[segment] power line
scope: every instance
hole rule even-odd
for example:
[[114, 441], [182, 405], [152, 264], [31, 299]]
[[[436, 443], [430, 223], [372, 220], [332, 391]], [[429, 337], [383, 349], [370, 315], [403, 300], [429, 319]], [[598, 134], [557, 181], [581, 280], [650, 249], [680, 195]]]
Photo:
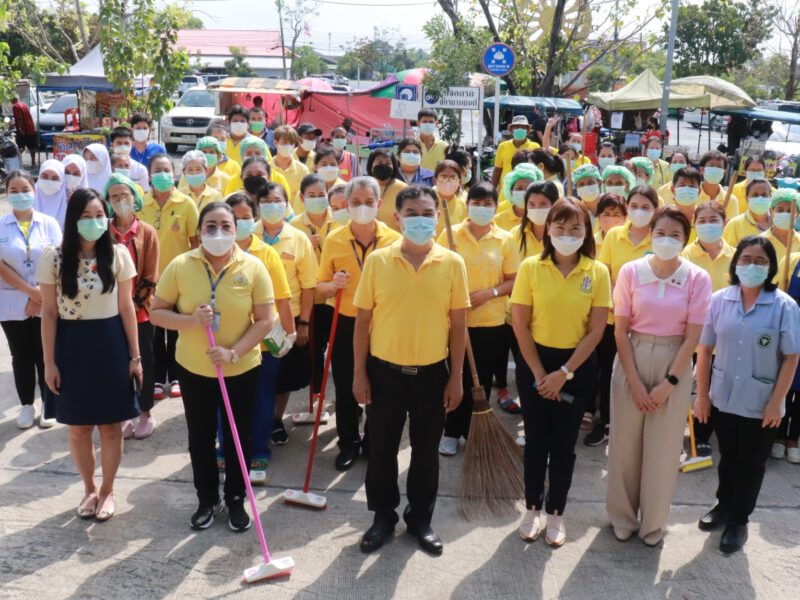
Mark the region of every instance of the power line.
[[434, 3], [430, 1], [428, 2], [401, 3], [379, 4], [359, 3], [328, 0], [314, 0], [315, 3], [322, 4], [348, 6], [374, 8], [395, 7], [426, 6], [430, 6]]

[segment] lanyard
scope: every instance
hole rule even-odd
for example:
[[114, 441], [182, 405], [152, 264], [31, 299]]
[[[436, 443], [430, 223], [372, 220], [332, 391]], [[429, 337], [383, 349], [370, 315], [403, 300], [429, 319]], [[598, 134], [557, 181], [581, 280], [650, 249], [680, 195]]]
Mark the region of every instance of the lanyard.
[[23, 232], [22, 228], [18, 225], [19, 230], [24, 240], [26, 249], [26, 259], [25, 261], [26, 265], [31, 263], [31, 253], [30, 238], [32, 234], [33, 230], [33, 220], [29, 224], [27, 237]]
[[223, 278], [227, 271], [227, 268], [222, 271], [217, 278], [215, 282], [212, 277], [211, 272], [208, 267], [205, 263], [203, 263], [206, 271], [211, 289], [210, 304], [212, 310], [216, 311], [216, 290], [219, 284]]
[[366, 258], [368, 253], [375, 250], [378, 242], [377, 236], [374, 242], [370, 246], [364, 247], [359, 243], [358, 245], [363, 248], [363, 261], [359, 255], [356, 246], [356, 241], [351, 239], [351, 246], [358, 265], [361, 272], [363, 272], [363, 262]]

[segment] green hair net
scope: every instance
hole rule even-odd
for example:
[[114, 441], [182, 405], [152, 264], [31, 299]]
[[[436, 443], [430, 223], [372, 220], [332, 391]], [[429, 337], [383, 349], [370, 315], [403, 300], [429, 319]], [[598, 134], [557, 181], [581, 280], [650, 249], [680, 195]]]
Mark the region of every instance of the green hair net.
[[590, 178], [595, 179], [599, 182], [601, 181], [601, 176], [599, 171], [595, 165], [591, 164], [583, 164], [572, 171], [572, 178], [573, 184], [577, 184], [581, 180]]
[[253, 146], [258, 147], [263, 158], [268, 159], [268, 149], [266, 144], [260, 137], [249, 135], [244, 138], [240, 144], [240, 153], [243, 161], [244, 160], [248, 149]]
[[602, 171], [602, 179], [604, 183], [607, 178], [612, 175], [620, 175], [625, 179], [629, 191], [636, 186], [636, 179], [629, 169], [621, 165], [609, 165]]
[[782, 203], [789, 203], [793, 201], [798, 202], [798, 208], [800, 208], [800, 200], [796, 191], [790, 188], [779, 188], [772, 194], [771, 209]]
[[538, 167], [530, 163], [519, 163], [514, 169], [505, 176], [502, 183], [504, 196], [510, 201], [512, 188], [518, 180], [530, 180], [532, 183], [544, 180], [544, 174]]
[[645, 157], [635, 157], [631, 159], [632, 165], [636, 168], [641, 169], [645, 171], [648, 177], [652, 177], [654, 170], [654, 166], [652, 162], [649, 158]]
[[218, 141], [215, 137], [211, 136], [205, 136], [198, 139], [195, 149], [200, 150], [207, 148], [212, 148], [217, 151], [219, 151]]
[[138, 185], [125, 175], [118, 173], [112, 173], [104, 187], [103, 196], [106, 200], [109, 213], [112, 217], [114, 216], [113, 209], [110, 202], [108, 202], [108, 192], [110, 187], [114, 185], [121, 184], [126, 185], [132, 192], [134, 199], [133, 205], [135, 213], [141, 210], [143, 206], [143, 198], [139, 189]]

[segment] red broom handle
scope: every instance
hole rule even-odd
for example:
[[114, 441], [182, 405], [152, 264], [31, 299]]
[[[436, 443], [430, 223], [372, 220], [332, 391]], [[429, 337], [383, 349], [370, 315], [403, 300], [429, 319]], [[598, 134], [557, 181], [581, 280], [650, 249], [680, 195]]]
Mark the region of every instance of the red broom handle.
[[310, 366], [311, 382], [309, 388], [309, 407], [308, 412], [312, 413], [314, 409], [313, 404], [314, 400], [315, 362], [314, 346], [315, 324], [315, 308], [312, 307], [309, 320], [309, 351], [311, 359], [310, 362]]
[[318, 438], [319, 427], [321, 420], [321, 415], [324, 403], [327, 378], [331, 362], [332, 354], [339, 315], [343, 288], [337, 291], [327, 353], [325, 359], [321, 382], [320, 391], [316, 396], [317, 406], [315, 418], [314, 428], [311, 441], [304, 485], [303, 489], [304, 493], [308, 493], [310, 488], [310, 483], [314, 459]]

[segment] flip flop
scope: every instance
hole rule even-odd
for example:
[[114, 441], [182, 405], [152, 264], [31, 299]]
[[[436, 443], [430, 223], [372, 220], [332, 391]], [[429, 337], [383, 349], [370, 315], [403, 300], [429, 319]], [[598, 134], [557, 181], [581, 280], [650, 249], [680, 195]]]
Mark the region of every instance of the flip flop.
[[510, 414], [516, 414], [520, 413], [522, 409], [518, 403], [512, 398], [509, 397], [499, 401], [500, 407], [506, 412]]

